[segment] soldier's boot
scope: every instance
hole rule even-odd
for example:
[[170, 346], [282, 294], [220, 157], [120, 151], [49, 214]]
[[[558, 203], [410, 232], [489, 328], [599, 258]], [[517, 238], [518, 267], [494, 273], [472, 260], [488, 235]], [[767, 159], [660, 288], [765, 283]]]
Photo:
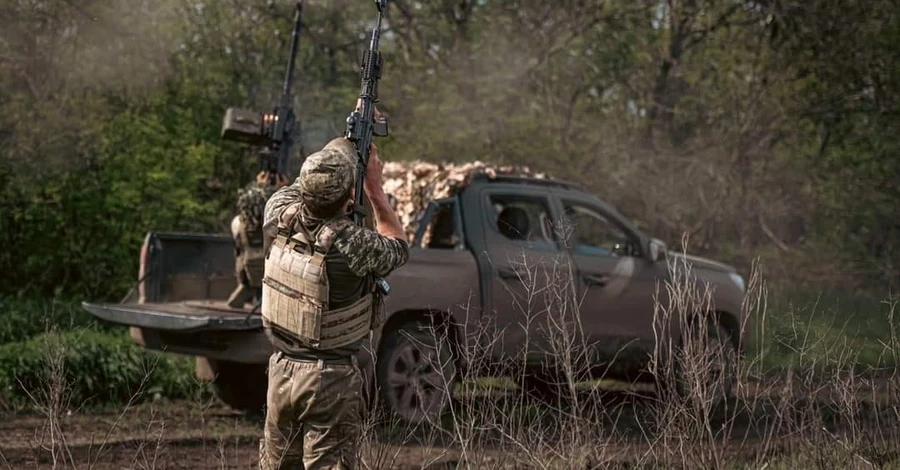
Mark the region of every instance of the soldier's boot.
[[243, 308], [245, 303], [253, 299], [254, 295], [253, 290], [244, 284], [238, 284], [238, 285], [228, 298], [228, 306], [232, 308]]

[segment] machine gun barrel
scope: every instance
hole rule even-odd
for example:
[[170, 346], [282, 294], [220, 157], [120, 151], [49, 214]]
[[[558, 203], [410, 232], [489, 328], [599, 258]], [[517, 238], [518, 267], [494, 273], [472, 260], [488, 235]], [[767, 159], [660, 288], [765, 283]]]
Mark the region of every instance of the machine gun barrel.
[[282, 97], [290, 97], [294, 70], [301, 28], [302, 0], [298, 0], [296, 6], [296, 10], [292, 35], [289, 61], [285, 75], [282, 93]]
[[303, 0], [297, 0], [291, 40], [289, 60], [285, 71], [282, 93], [271, 112], [259, 112], [236, 108], [228, 108], [222, 126], [222, 138], [246, 143], [262, 147], [259, 151], [262, 170], [268, 172], [271, 185], [276, 183], [276, 173], [288, 176], [290, 171], [289, 166], [290, 153], [294, 138], [293, 134], [296, 122], [296, 118], [293, 108], [292, 86], [300, 35], [302, 28], [301, 20]]
[[293, 110], [293, 100], [291, 91], [300, 34], [301, 30], [302, 0], [298, 0], [296, 4], [296, 10], [292, 35], [289, 59], [285, 74], [281, 97], [275, 112], [275, 124], [273, 134], [277, 147], [277, 173], [287, 175], [289, 171], [290, 150], [293, 143], [292, 133], [295, 122], [295, 116]]

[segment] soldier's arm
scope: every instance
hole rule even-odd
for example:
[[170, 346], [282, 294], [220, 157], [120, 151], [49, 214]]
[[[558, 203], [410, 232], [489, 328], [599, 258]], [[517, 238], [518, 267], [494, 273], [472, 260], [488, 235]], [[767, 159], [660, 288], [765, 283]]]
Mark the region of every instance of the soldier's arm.
[[301, 193], [300, 191], [301, 185], [298, 177], [293, 184], [285, 186], [277, 190], [268, 200], [266, 204], [264, 216], [264, 225], [268, 225], [274, 222], [277, 226], [277, 221], [288, 206], [295, 203], [299, 202]]
[[336, 238], [334, 243], [338, 250], [346, 256], [349, 268], [359, 276], [364, 276], [370, 273], [382, 277], [405, 264], [408, 260], [409, 254], [409, 246], [405, 239], [384, 235], [357, 225], [349, 225]]
[[367, 198], [372, 206], [376, 229], [380, 235], [404, 240], [406, 236], [399, 218], [394, 212], [383, 189], [383, 164], [378, 155], [377, 147], [372, 142], [370, 149], [369, 161], [366, 170], [366, 174], [364, 182], [364, 190]]
[[286, 209], [290, 206], [300, 201], [300, 181], [298, 177], [293, 184], [281, 187], [267, 200], [264, 213], [263, 230], [267, 248], [277, 229], [278, 221]]
[[384, 277], [407, 262], [409, 255], [409, 247], [401, 223], [391, 207], [383, 188], [382, 173], [383, 165], [378, 155], [376, 146], [372, 143], [364, 183], [364, 191], [372, 207], [377, 233], [358, 226], [347, 227], [335, 241], [336, 246], [347, 258], [350, 269], [360, 276], [370, 273]]

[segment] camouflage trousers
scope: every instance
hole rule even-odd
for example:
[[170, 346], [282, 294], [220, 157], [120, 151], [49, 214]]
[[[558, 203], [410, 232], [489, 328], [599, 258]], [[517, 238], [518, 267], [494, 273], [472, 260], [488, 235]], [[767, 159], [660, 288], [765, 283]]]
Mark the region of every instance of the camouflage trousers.
[[358, 443], [364, 410], [362, 394], [363, 382], [361, 372], [354, 357], [348, 359], [346, 364], [326, 361], [302, 361], [290, 359], [277, 351], [270, 357], [268, 371], [267, 411], [264, 429], [264, 436], [260, 443], [260, 470], [283, 469], [356, 469]]

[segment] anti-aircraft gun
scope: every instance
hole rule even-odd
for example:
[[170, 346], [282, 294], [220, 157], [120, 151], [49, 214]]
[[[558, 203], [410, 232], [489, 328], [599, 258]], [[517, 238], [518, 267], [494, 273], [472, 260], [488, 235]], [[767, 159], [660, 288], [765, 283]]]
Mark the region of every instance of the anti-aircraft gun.
[[296, 122], [292, 104], [291, 89], [301, 26], [302, 0], [297, 0], [296, 9], [289, 60], [285, 74], [281, 96], [277, 104], [271, 112], [262, 112], [232, 107], [227, 108], [222, 126], [221, 137], [226, 140], [237, 141], [261, 147], [259, 153], [262, 170], [268, 172], [270, 185], [275, 185], [276, 173], [288, 177], [290, 152]]

